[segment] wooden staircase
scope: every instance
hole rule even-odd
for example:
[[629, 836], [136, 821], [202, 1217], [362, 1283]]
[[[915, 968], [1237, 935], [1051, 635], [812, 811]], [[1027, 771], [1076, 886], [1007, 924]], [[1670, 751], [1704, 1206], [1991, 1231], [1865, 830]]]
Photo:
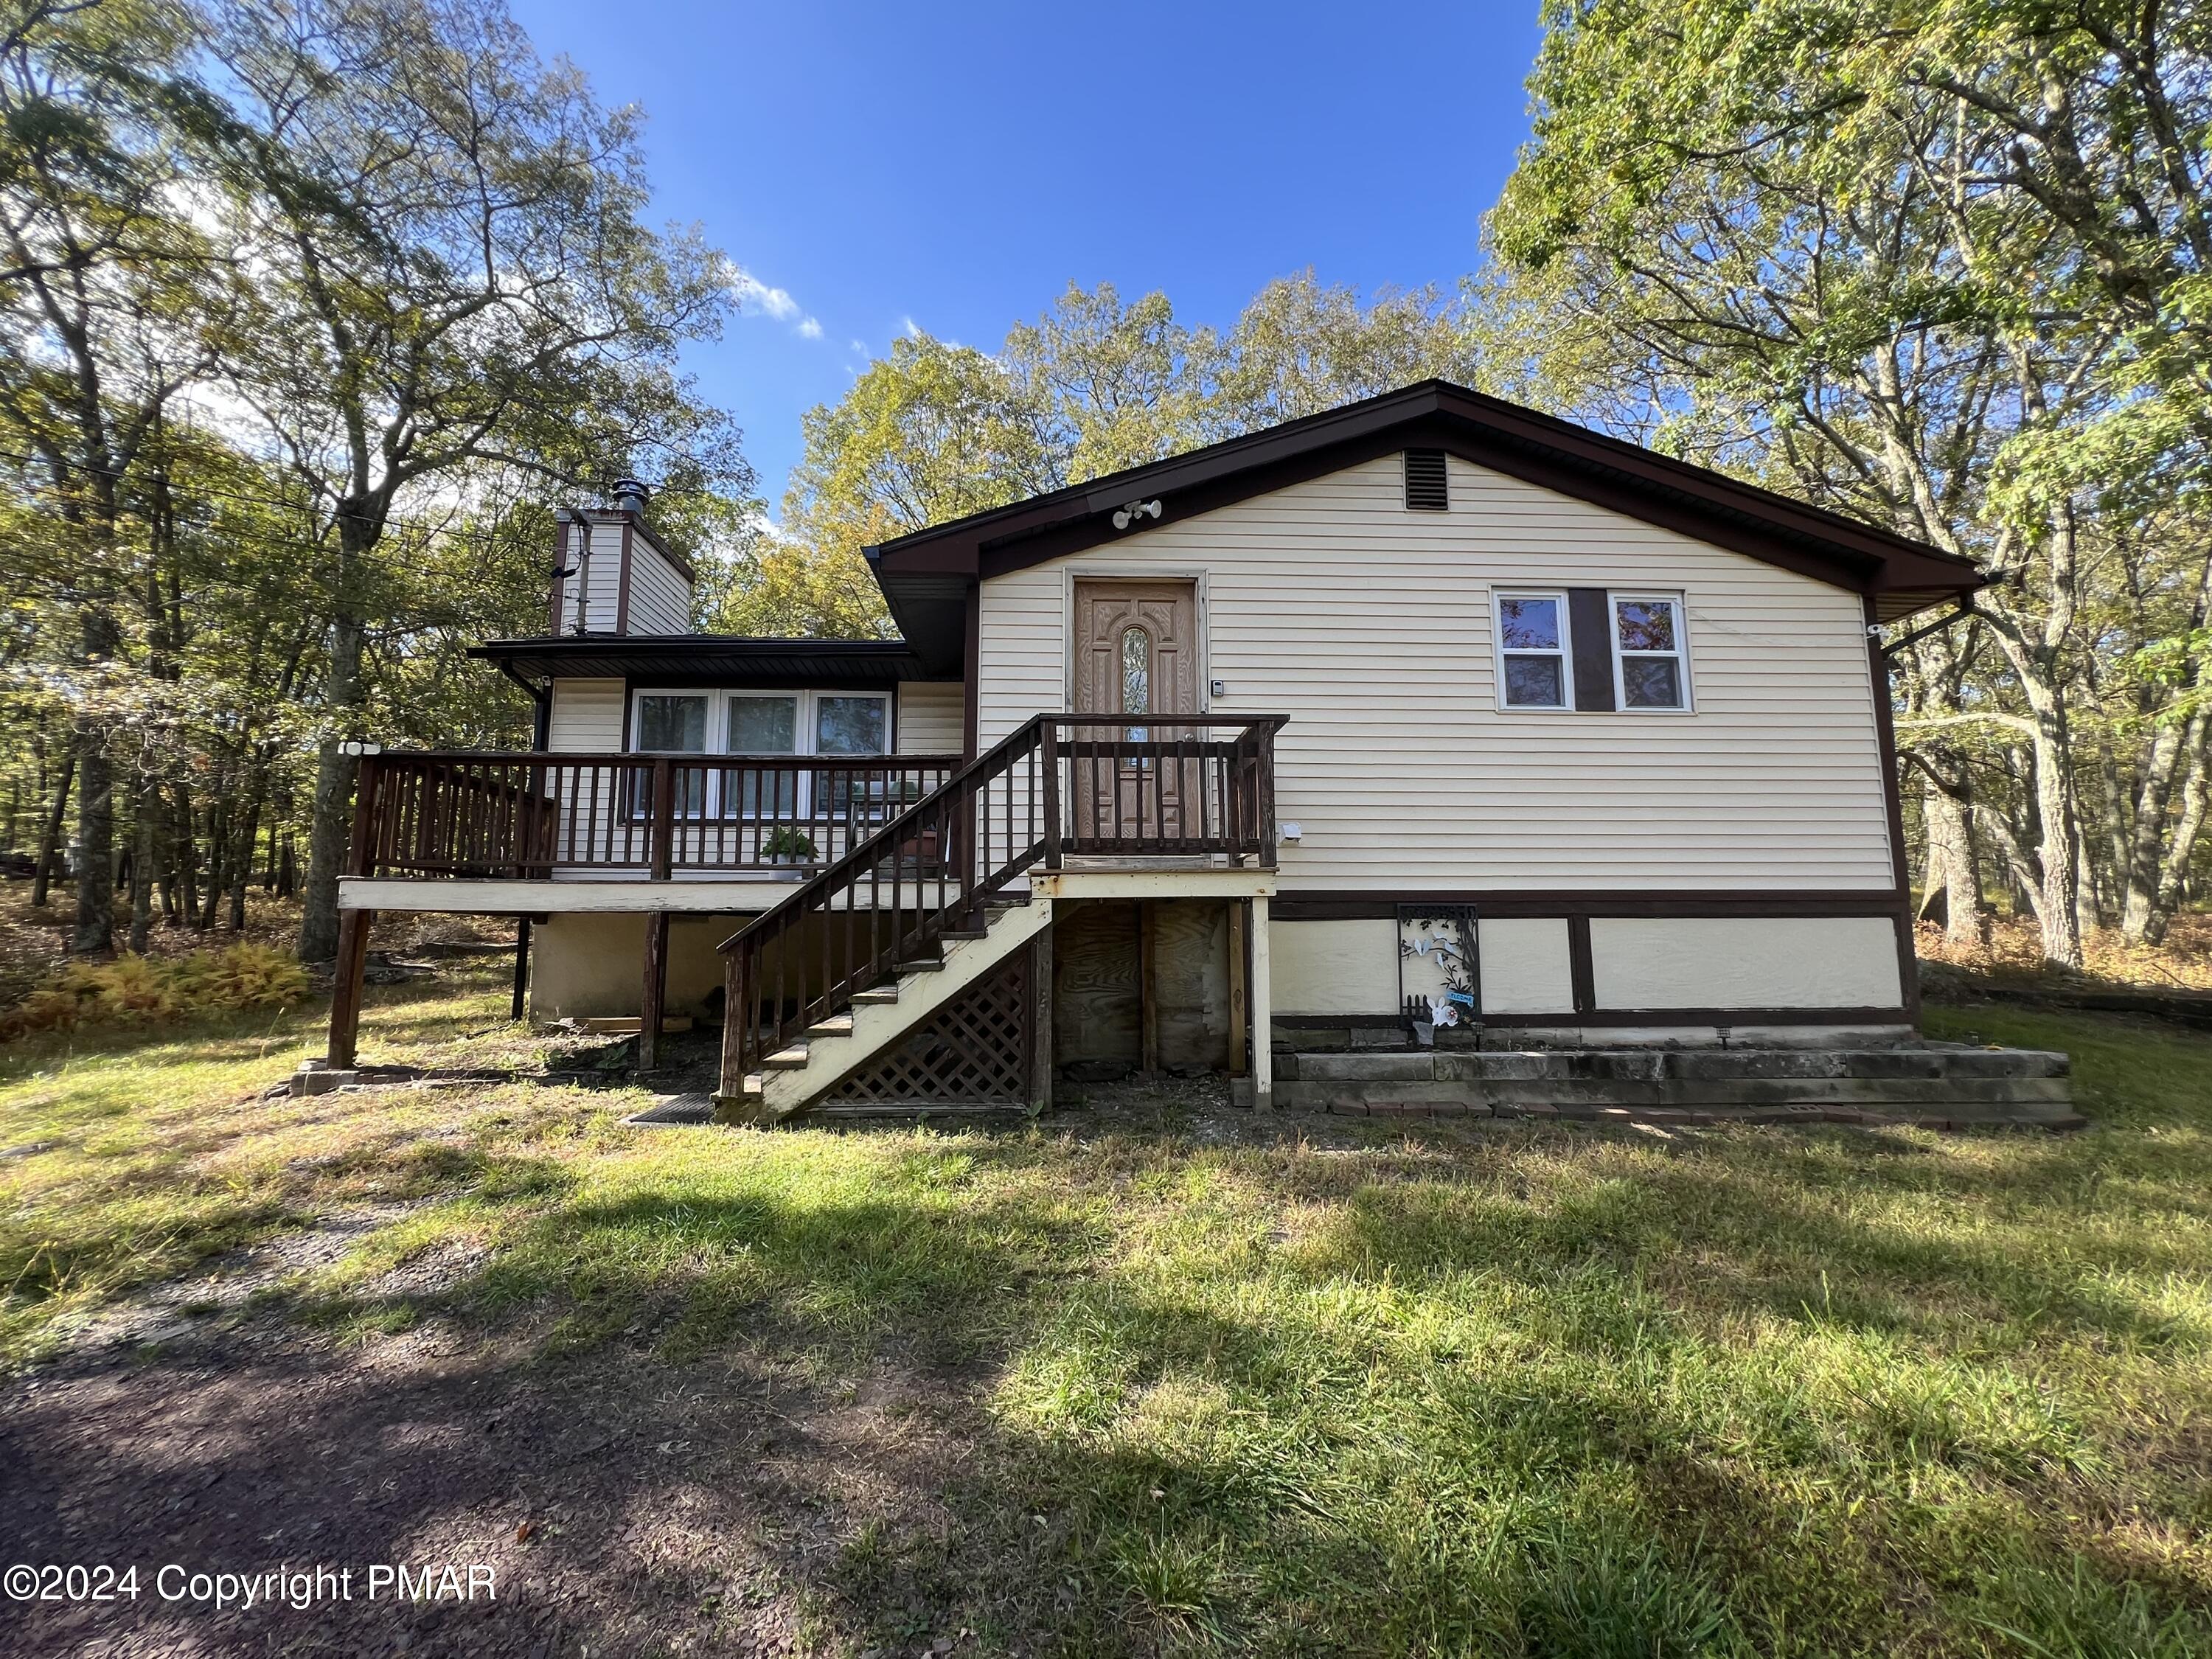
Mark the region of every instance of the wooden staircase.
[[[816, 1107], [909, 1036], [993, 988], [986, 981], [1050, 927], [1052, 901], [1027, 892], [1030, 870], [1060, 870], [1067, 854], [1273, 864], [1273, 739], [1284, 717], [1263, 715], [1130, 739], [1121, 719], [1040, 714], [856, 842], [837, 860], [726, 941], [726, 1016], [717, 1117], [723, 1121], [775, 1123]], [[1018, 1013], [1027, 1054], [1050, 1041], [1036, 1026], [1034, 997]], [[954, 1030], [940, 1045], [956, 1048], [968, 1038]], [[1111, 737], [1064, 736], [1105, 728]], [[1234, 727], [1233, 739], [1203, 734]]]
[[760, 1058], [760, 1069], [744, 1075], [737, 1096], [717, 1096], [718, 1121], [776, 1124], [817, 1103], [927, 1019], [963, 995], [1017, 951], [1026, 950], [1051, 921], [1050, 900], [988, 905], [986, 927], [945, 938], [937, 955], [898, 964], [893, 978], [872, 988], [853, 993], [848, 1011], [814, 1020], [797, 1040]]

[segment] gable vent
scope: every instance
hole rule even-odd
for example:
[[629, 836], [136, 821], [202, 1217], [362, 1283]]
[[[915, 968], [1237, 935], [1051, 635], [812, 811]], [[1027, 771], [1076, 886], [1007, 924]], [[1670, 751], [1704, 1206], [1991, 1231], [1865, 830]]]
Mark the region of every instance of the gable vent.
[[1407, 510], [1429, 511], [1447, 511], [1449, 507], [1446, 457], [1442, 450], [1406, 450], [1403, 453], [1405, 504]]

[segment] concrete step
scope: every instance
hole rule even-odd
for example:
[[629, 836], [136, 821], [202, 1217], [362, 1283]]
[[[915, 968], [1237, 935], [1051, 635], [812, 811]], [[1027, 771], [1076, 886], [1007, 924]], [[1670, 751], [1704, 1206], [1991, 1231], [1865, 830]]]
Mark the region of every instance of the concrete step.
[[1402, 1080], [1692, 1083], [1762, 1080], [1816, 1081], [1838, 1079], [1948, 1080], [2066, 1078], [2071, 1069], [2066, 1054], [2049, 1051], [1932, 1047], [1919, 1048], [1842, 1049], [1639, 1049], [1277, 1051], [1277, 1077], [1305, 1080], [1380, 1081]]
[[1930, 1044], [1894, 1048], [1780, 1048], [1437, 1050], [1368, 1048], [1277, 1053], [1274, 1099], [1288, 1109], [1589, 1117], [1611, 1113], [1784, 1114], [1778, 1121], [1819, 1121], [1825, 1111], [1849, 1121], [1886, 1113], [1905, 1121], [2048, 1123], [2073, 1117], [2068, 1056], [2053, 1052]]
[[1834, 1079], [1803, 1080], [1747, 1079], [1729, 1082], [1665, 1083], [1577, 1080], [1510, 1080], [1476, 1082], [1444, 1079], [1405, 1079], [1353, 1082], [1341, 1079], [1276, 1081], [1274, 1096], [1279, 1103], [1326, 1103], [1347, 1097], [1373, 1101], [1450, 1098], [1486, 1104], [1549, 1103], [1653, 1108], [1725, 1103], [1740, 1106], [1893, 1104], [1900, 1107], [2044, 1103], [2071, 1103], [2070, 1088], [2063, 1079]]

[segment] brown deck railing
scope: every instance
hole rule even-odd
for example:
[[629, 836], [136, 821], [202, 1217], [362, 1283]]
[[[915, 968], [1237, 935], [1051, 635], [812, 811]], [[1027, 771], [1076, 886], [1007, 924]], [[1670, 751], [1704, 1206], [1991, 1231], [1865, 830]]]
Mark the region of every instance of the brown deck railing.
[[1032, 719], [726, 941], [726, 1006], [722, 1089], [735, 1096], [747, 1074], [818, 1021], [847, 1012], [854, 996], [895, 977], [902, 963], [933, 957], [946, 937], [980, 927], [986, 902], [1032, 868], [1062, 869], [1068, 856], [1206, 857], [1274, 866], [1273, 738], [1286, 717], [1273, 714], [1186, 727], [1154, 726], [1135, 738], [1126, 719], [1042, 715]]
[[717, 756], [706, 757], [532, 753], [388, 752], [362, 759], [351, 873], [409, 877], [543, 878], [554, 873], [639, 872], [665, 880], [682, 872], [740, 872], [784, 866], [823, 868], [941, 785], [963, 763], [958, 756], [860, 757]]

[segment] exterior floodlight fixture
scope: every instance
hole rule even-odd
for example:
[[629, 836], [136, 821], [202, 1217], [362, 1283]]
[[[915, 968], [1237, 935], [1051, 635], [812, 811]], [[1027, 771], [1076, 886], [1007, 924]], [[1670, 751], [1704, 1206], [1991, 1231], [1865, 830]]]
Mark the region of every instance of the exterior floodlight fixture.
[[1127, 530], [1133, 522], [1148, 516], [1157, 521], [1161, 516], [1162, 506], [1158, 498], [1147, 501], [1137, 501], [1127, 504], [1114, 513], [1111, 521], [1115, 530]]
[[338, 745], [338, 753], [350, 757], [374, 756], [382, 753], [382, 745], [377, 742], [361, 740], [343, 740]]

